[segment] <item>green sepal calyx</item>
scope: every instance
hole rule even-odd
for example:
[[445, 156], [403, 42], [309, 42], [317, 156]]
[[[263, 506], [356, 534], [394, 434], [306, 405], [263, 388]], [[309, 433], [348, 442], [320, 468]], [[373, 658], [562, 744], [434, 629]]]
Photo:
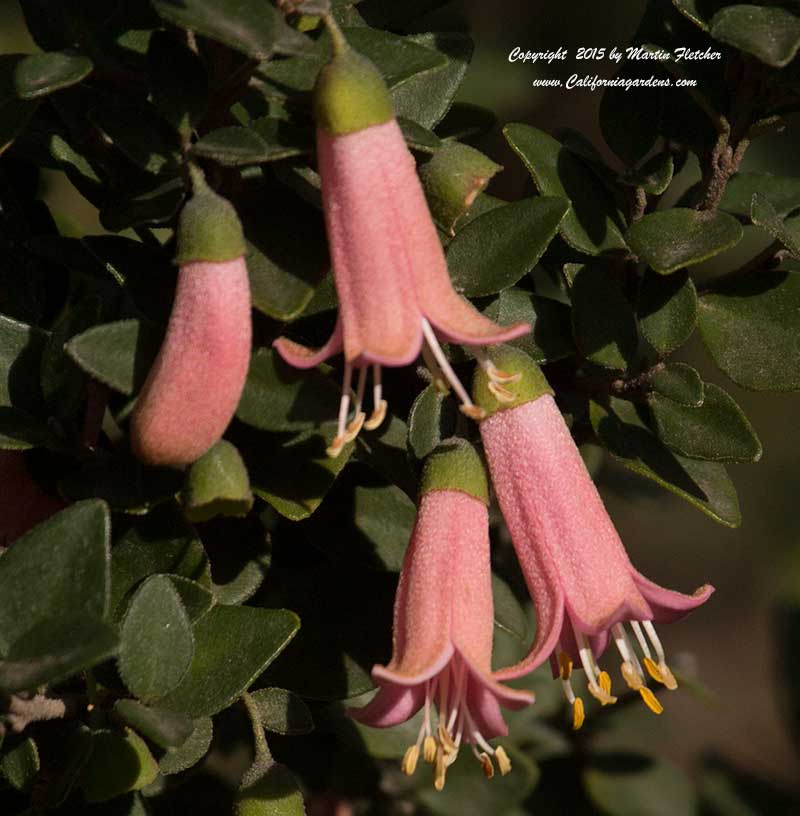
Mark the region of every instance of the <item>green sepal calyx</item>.
[[[493, 368], [486, 366], [478, 366], [473, 382], [472, 397], [474, 401], [485, 413], [487, 417], [499, 411], [513, 408], [535, 400], [546, 394], [552, 395], [553, 391], [539, 367], [529, 355], [518, 349], [508, 346], [501, 346], [490, 349], [489, 356]], [[491, 377], [494, 370], [495, 378]]]
[[241, 223], [232, 204], [209, 187], [199, 169], [194, 166], [190, 168], [193, 190], [193, 195], [184, 206], [180, 214], [176, 236], [176, 250], [175, 263], [179, 265], [200, 261], [221, 262], [233, 260], [245, 256], [246, 246]]
[[334, 53], [333, 59], [320, 70], [314, 90], [314, 113], [317, 126], [332, 135], [342, 135], [363, 130], [371, 126], [384, 123], [394, 118], [394, 109], [388, 89], [379, 71], [372, 62], [349, 47], [340, 31], [334, 27], [330, 27]]
[[420, 491], [422, 495], [435, 490], [454, 490], [467, 493], [478, 499], [488, 506], [489, 502], [489, 488], [486, 470], [480, 455], [473, 445], [465, 439], [454, 437], [441, 443], [426, 459], [422, 475]]

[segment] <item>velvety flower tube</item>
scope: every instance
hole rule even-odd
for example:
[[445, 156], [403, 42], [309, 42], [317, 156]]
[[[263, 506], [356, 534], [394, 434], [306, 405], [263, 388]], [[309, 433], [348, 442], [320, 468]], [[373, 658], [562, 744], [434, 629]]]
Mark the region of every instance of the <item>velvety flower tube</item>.
[[240, 223], [231, 204], [209, 189], [198, 170], [194, 172], [195, 194], [182, 210], [177, 235], [178, 284], [165, 339], [137, 401], [131, 424], [131, 439], [134, 452], [143, 461], [158, 465], [183, 466], [200, 458], [221, 438], [236, 410], [248, 372], [251, 343], [251, 306], [248, 274], [244, 257], [245, 245]]
[[[506, 751], [488, 744], [490, 739], [508, 733], [499, 707], [518, 709], [534, 701], [532, 694], [498, 684], [491, 670], [493, 612], [488, 527], [488, 488], [483, 464], [474, 448], [463, 439], [442, 443], [426, 463], [416, 521], [403, 564], [394, 609], [393, 656], [388, 666], [375, 666], [372, 673], [380, 691], [366, 707], [348, 712], [359, 721], [374, 727], [388, 727], [404, 722], [424, 706], [424, 720], [417, 739], [404, 756], [403, 771], [414, 773], [420, 753], [434, 766], [436, 788], [443, 788], [447, 767], [456, 759], [461, 743], [470, 743], [487, 776], [494, 774], [494, 760], [502, 774], [511, 769]], [[438, 726], [433, 727], [434, 706], [438, 712]]]
[[[485, 317], [452, 288], [442, 247], [411, 155], [397, 123], [388, 90], [374, 65], [348, 47], [338, 30], [332, 28], [336, 56], [322, 69], [315, 90], [318, 166], [322, 184], [323, 205], [339, 307], [338, 320], [330, 340], [320, 349], [310, 349], [282, 337], [274, 345], [291, 366], [310, 368], [339, 352], [344, 352], [345, 376], [337, 437], [329, 452], [334, 455], [364, 427], [378, 427], [386, 413], [380, 378], [380, 367], [409, 365], [422, 351], [433, 370], [451, 383], [467, 413], [475, 413], [470, 396], [458, 380], [442, 352], [437, 339], [478, 347], [504, 342], [530, 331], [528, 323], [518, 323], [504, 329]], [[361, 410], [368, 367], [372, 366], [374, 381], [374, 410], [369, 420]], [[358, 369], [354, 417], [348, 425], [352, 369]]]
[[[520, 379], [507, 385], [499, 401], [482, 369], [478, 371], [473, 392], [476, 401], [488, 414], [479, 427], [495, 491], [536, 609], [537, 631], [532, 650], [519, 664], [498, 673], [504, 680], [528, 673], [550, 657], [555, 672], [561, 676], [567, 698], [573, 704], [575, 727], [583, 722], [583, 703], [574, 693], [569, 678], [573, 662], [584, 668], [589, 692], [603, 703], [613, 702], [610, 677], [597, 664], [611, 639], [620, 653], [622, 677], [656, 714], [663, 708], [646, 683], [647, 675], [670, 689], [678, 687], [653, 624], [674, 622], [707, 600], [714, 588], [705, 585], [689, 596], [660, 587], [640, 574], [632, 565], [540, 369], [523, 352], [505, 348], [492, 353], [494, 362]], [[633, 640], [625, 628], [628, 623]]]
[[65, 507], [64, 502], [49, 495], [35, 482], [26, 464], [24, 453], [20, 451], [0, 451], [0, 547], [7, 546], [37, 525]]

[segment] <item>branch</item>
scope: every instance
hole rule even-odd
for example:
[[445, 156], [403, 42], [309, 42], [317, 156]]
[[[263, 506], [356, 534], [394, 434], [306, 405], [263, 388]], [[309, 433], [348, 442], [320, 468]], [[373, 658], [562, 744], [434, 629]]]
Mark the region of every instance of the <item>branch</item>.
[[74, 716], [81, 710], [81, 698], [76, 695], [66, 695], [58, 697], [49, 697], [41, 694], [30, 698], [25, 698], [18, 696], [12, 696], [8, 704], [8, 709], [5, 715], [5, 720], [13, 733], [20, 733], [32, 723], [61, 719]]

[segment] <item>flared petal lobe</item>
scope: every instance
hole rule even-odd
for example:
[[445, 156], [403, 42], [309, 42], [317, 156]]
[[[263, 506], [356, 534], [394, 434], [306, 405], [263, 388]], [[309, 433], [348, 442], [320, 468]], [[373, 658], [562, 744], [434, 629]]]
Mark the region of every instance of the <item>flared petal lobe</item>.
[[131, 433], [134, 452], [140, 459], [153, 464], [179, 466], [193, 462], [209, 450], [221, 437], [233, 417], [245, 383], [249, 364], [251, 337], [250, 292], [246, 265], [243, 257], [228, 261], [187, 263], [181, 266], [175, 299], [165, 339], [137, 401], [131, 424]]

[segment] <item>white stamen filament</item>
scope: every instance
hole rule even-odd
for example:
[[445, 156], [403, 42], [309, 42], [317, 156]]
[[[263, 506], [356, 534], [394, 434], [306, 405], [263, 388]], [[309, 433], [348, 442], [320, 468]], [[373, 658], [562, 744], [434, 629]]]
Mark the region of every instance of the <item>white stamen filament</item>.
[[639, 621], [631, 621], [631, 626], [644, 657], [652, 659], [652, 656], [643, 631]]
[[424, 337], [438, 365], [463, 405], [469, 408], [473, 408], [474, 404], [469, 395], [452, 368], [443, 351], [438, 341], [432, 328], [426, 319], [422, 318], [422, 328]]
[[337, 432], [337, 437], [343, 437], [345, 433], [351, 398], [352, 371], [353, 367], [351, 363], [345, 363], [344, 376], [338, 417]]
[[644, 629], [649, 637], [657, 656], [659, 663], [665, 663], [665, 653], [652, 621], [647, 620], [642, 622]]
[[364, 395], [365, 395], [367, 370], [366, 366], [359, 367], [354, 408], [355, 415], [357, 415], [362, 411]]

